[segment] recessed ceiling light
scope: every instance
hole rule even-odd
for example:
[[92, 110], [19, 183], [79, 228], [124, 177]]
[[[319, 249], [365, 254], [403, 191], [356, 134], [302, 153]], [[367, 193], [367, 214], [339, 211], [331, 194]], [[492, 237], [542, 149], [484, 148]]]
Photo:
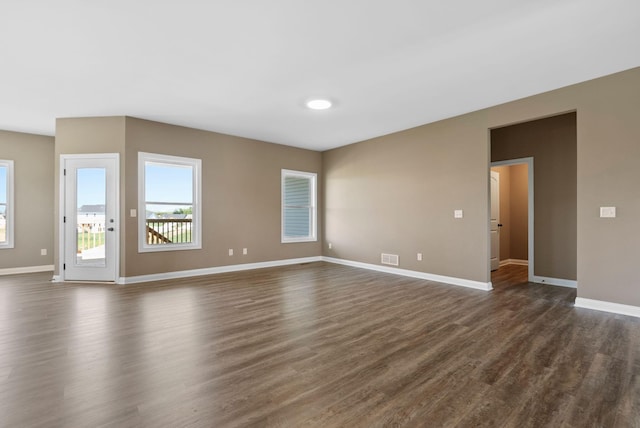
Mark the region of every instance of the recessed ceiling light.
[[308, 108], [315, 110], [324, 110], [328, 109], [332, 106], [332, 102], [330, 100], [326, 99], [311, 99], [313, 100], [309, 100], [306, 104]]

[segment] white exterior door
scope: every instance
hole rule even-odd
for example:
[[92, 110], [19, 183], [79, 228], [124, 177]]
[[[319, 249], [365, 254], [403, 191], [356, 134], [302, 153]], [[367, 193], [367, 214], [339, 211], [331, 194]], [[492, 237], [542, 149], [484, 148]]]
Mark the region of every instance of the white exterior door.
[[494, 171], [490, 171], [490, 197], [491, 199], [490, 204], [491, 208], [490, 219], [490, 267], [492, 271], [499, 269], [500, 257], [500, 235], [499, 231], [500, 227], [500, 215], [499, 192], [499, 173]]
[[118, 205], [119, 161], [118, 154], [101, 154], [97, 155], [63, 155], [60, 160], [63, 173], [63, 214], [62, 233], [64, 241], [64, 256], [62, 274], [63, 280], [116, 281], [117, 277], [118, 237]]

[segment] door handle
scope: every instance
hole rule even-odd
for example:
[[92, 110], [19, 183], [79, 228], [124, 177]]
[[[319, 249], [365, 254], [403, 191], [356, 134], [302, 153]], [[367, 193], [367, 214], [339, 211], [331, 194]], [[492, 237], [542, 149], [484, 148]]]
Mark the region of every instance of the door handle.
[[108, 231], [112, 231], [116, 230], [112, 227], [107, 228]]
[[503, 224], [499, 224], [496, 226], [500, 227], [503, 227]]

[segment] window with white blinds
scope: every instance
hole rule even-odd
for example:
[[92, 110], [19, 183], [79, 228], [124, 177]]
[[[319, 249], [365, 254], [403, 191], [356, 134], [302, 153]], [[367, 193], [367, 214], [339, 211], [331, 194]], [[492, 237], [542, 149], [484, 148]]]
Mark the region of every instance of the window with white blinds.
[[305, 242], [317, 240], [316, 183], [317, 174], [312, 173], [288, 170], [282, 170], [282, 242]]

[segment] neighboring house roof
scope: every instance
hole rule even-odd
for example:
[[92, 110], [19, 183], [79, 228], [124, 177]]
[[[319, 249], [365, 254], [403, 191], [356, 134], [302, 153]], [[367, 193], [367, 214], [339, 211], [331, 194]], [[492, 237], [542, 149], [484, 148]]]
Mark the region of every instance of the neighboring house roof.
[[94, 205], [83, 205], [79, 208], [78, 212], [81, 213], [88, 213], [103, 214], [106, 212], [106, 208], [104, 204], [98, 204]]

